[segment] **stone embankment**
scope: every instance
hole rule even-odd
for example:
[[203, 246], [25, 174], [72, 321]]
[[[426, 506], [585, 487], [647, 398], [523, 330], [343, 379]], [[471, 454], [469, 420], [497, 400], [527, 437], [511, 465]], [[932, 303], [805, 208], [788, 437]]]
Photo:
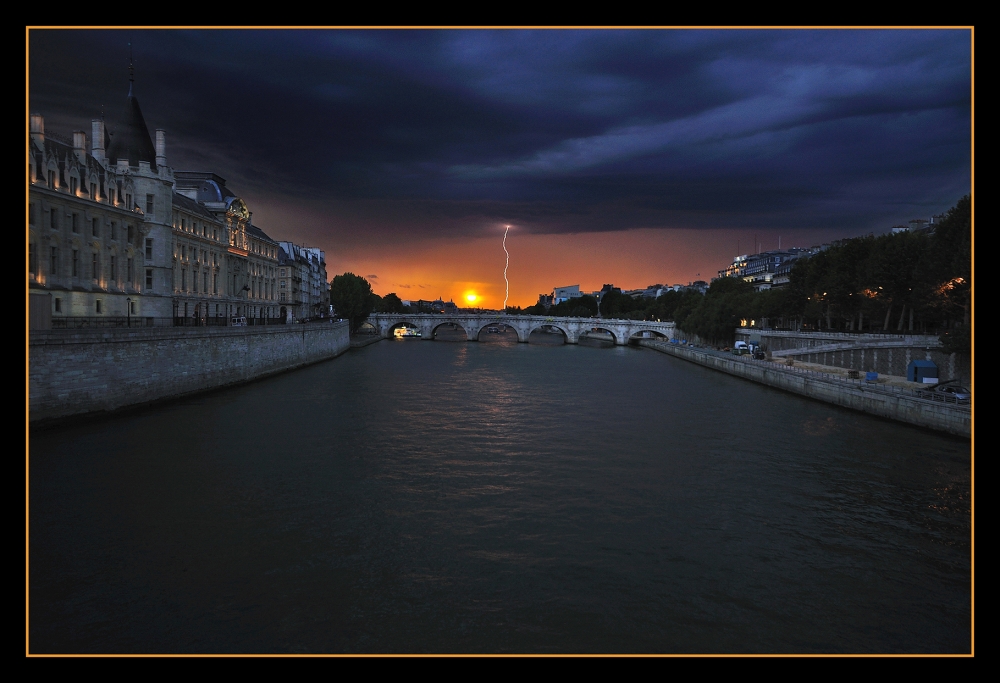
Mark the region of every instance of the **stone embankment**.
[[733, 375], [828, 403], [878, 416], [971, 439], [972, 425], [971, 406], [937, 402], [918, 397], [911, 390], [882, 384], [868, 385], [864, 381], [845, 379], [838, 376], [810, 370], [802, 370], [768, 361], [754, 361], [745, 356], [737, 357], [659, 341], [641, 340], [637, 344], [692, 362]]
[[35, 424], [73, 416], [105, 412], [246, 382], [335, 357], [350, 348], [347, 322], [279, 326], [55, 330], [30, 332], [29, 341], [29, 423]]
[[873, 371], [883, 375], [906, 376], [908, 364], [913, 360], [926, 360], [934, 362], [938, 368], [940, 380], [968, 380], [971, 376], [971, 368], [967, 360], [941, 350], [939, 337], [931, 335], [829, 332], [799, 332], [783, 330], [764, 330], [752, 328], [737, 328], [735, 339], [745, 341], [757, 340], [773, 357], [792, 358], [796, 363], [803, 362], [861, 371]]

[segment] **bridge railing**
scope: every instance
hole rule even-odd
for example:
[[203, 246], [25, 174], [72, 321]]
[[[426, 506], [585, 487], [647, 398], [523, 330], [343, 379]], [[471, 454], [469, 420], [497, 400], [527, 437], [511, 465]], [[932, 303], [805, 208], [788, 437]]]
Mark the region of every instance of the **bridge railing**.
[[431, 314], [427, 313], [413, 314], [401, 314], [373, 313], [369, 315], [369, 320], [384, 321], [397, 319], [430, 320], [439, 320], [446, 322], [451, 319], [474, 319], [486, 321], [515, 321], [520, 320], [547, 323], [572, 323], [599, 326], [612, 325], [661, 327], [667, 329], [676, 327], [674, 322], [665, 322], [589, 317], [529, 316], [523, 315], [472, 313], [464, 313], [460, 312], [452, 314]]

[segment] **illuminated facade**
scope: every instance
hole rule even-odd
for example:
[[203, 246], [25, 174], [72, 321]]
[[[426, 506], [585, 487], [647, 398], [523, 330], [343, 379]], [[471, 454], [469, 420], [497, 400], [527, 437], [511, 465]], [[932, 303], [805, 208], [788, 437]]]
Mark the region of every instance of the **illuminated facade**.
[[144, 200], [152, 178], [160, 183], [159, 172], [146, 163], [143, 167], [111, 166], [86, 151], [86, 134], [80, 130], [74, 133], [72, 143], [46, 136], [42, 116], [31, 115], [28, 156], [29, 192], [28, 217], [28, 278], [30, 294], [46, 296], [53, 316], [141, 315], [146, 262], [141, 248], [155, 218], [155, 200], [165, 194], [153, 190], [154, 211], [149, 217], [140, 205], [139, 196]]
[[[726, 277], [738, 277], [753, 285], [756, 292], [787, 284], [791, 262], [802, 257], [807, 257], [816, 252], [817, 248], [809, 249], [791, 248], [787, 250], [781, 250], [762, 252], [758, 254], [737, 256], [729, 266], [719, 272], [719, 278]], [[781, 277], [776, 280], [776, 276], [780, 271]]]
[[35, 314], [48, 310], [52, 320], [63, 318], [88, 319], [95, 324], [110, 318], [136, 318], [138, 324], [224, 324], [235, 315], [261, 322], [279, 317], [276, 281], [280, 245], [252, 223], [247, 205], [227, 188], [224, 179], [212, 173], [176, 172], [166, 164], [165, 132], [157, 129], [155, 148], [130, 85], [125, 116], [114, 131], [106, 128], [103, 120], [92, 121], [89, 151], [86, 132], [75, 131], [71, 142], [45, 135], [43, 117], [31, 115], [28, 155], [29, 193], [28, 220], [30, 312], [32, 320], [48, 317]]

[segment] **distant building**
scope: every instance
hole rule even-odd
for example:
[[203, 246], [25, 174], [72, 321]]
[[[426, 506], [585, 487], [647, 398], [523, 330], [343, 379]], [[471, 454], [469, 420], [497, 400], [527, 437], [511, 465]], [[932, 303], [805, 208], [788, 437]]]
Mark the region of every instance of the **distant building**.
[[623, 291], [622, 293], [635, 299], [644, 298], [657, 298], [666, 292], [670, 289], [661, 284], [654, 285], [650, 285], [645, 288], [641, 288]]
[[279, 302], [289, 319], [304, 319], [329, 315], [330, 300], [324, 251], [317, 248], [306, 247], [283, 240], [280, 244], [281, 251], [278, 270], [278, 279]]
[[439, 299], [432, 301], [421, 300], [411, 301], [410, 305], [414, 308], [416, 313], [436, 313], [440, 314], [445, 312], [445, 304], [443, 300]]
[[784, 265], [801, 257], [816, 253], [811, 249], [792, 248], [785, 250], [774, 250], [751, 255], [747, 254], [734, 257], [733, 262], [724, 269], [719, 271], [719, 278], [726, 277], [738, 277], [753, 285], [755, 291], [763, 291], [772, 287], [775, 274]]
[[901, 232], [926, 233], [933, 232], [936, 220], [940, 220], [943, 216], [932, 216], [929, 220], [919, 219], [910, 220], [906, 225], [899, 225], [891, 227], [891, 234], [897, 234]]
[[554, 304], [558, 304], [568, 300], [582, 296], [579, 285], [570, 285], [572, 286], [556, 287], [553, 291], [553, 300]]
[[552, 306], [554, 301], [554, 294], [539, 294], [537, 305], [543, 306], [546, 310]]

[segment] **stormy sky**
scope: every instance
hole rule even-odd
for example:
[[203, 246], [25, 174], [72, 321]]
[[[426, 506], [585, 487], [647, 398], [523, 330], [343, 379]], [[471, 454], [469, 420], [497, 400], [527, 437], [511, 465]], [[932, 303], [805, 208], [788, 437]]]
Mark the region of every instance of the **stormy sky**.
[[579, 283], [585, 291], [610, 283], [627, 288], [711, 279], [736, 253], [810, 244], [875, 232], [943, 212], [971, 189], [971, 35], [963, 30], [34, 30], [29, 31], [28, 90], [30, 111], [45, 116], [46, 132], [66, 138], [103, 114], [112, 128], [125, 107], [131, 41], [137, 97], [149, 128], [167, 130], [167, 164], [178, 170], [215, 171], [248, 203], [256, 223], [272, 237], [326, 249], [329, 276], [348, 271], [368, 276], [379, 294], [395, 291], [403, 298], [459, 298], [474, 290], [484, 306], [499, 306], [504, 294], [502, 232], [510, 224], [511, 304], [528, 305], [555, 286]]

